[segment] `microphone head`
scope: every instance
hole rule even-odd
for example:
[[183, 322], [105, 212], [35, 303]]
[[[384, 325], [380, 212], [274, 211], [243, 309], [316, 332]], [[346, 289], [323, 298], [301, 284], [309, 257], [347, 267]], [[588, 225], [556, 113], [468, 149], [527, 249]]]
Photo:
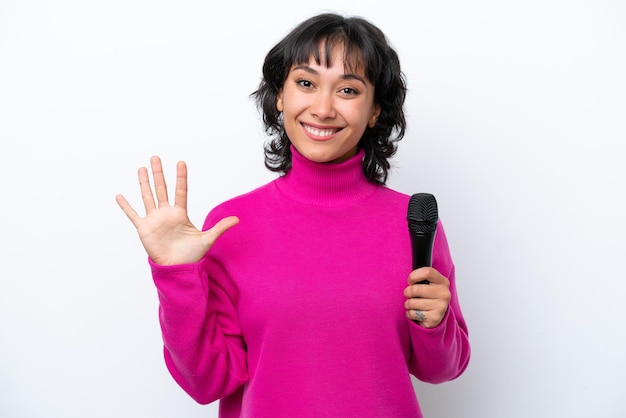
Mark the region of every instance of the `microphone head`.
[[408, 225], [410, 231], [416, 234], [433, 234], [436, 230], [438, 219], [438, 209], [436, 199], [432, 194], [426, 193], [416, 193], [411, 196], [408, 207], [407, 216]]

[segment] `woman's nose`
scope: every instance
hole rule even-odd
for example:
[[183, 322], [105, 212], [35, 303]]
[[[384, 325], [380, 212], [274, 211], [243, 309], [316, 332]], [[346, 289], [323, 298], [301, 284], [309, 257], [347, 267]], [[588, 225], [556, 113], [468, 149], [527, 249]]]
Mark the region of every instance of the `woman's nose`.
[[319, 91], [316, 95], [311, 107], [311, 113], [316, 117], [321, 120], [329, 119], [334, 118], [336, 114], [333, 94], [329, 92], [325, 92]]

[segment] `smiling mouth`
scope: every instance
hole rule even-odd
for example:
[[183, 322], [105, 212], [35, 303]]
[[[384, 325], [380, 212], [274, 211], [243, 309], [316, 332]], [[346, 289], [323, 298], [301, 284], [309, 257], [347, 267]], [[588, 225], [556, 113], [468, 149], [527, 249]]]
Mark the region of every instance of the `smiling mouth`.
[[336, 128], [322, 129], [311, 126], [310, 125], [302, 124], [303, 127], [305, 131], [306, 131], [313, 136], [320, 138], [324, 138], [332, 136], [340, 130]]

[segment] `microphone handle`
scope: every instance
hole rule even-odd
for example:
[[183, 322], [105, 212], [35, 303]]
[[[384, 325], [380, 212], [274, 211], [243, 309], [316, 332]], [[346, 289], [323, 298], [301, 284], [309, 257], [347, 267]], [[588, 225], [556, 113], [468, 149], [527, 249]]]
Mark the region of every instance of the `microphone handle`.
[[[430, 267], [432, 263], [432, 251], [434, 240], [434, 234], [423, 234], [411, 233], [412, 260], [413, 270], [423, 267]], [[423, 280], [415, 284], [429, 284], [429, 280]]]

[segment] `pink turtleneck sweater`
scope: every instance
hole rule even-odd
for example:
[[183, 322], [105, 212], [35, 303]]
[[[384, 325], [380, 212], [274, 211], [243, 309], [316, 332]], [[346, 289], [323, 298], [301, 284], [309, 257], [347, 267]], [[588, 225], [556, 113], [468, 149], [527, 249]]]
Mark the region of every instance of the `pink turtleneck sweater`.
[[465, 371], [470, 355], [469, 337], [456, 294], [454, 268], [443, 229], [439, 223], [434, 246], [433, 266], [451, 281], [452, 300], [443, 322], [435, 329], [426, 329], [406, 318], [403, 293], [411, 267], [411, 253], [406, 218], [409, 196], [368, 182], [361, 171], [362, 152], [342, 164], [316, 164], [305, 159], [293, 149], [293, 168], [288, 174], [246, 194], [223, 203], [208, 214], [204, 230], [225, 216], [238, 215], [240, 223], [225, 233], [199, 263], [164, 267], [150, 262], [160, 301], [160, 315], [166, 365], [176, 382], [200, 404], [220, 400], [221, 418], [334, 417], [422, 417], [409, 374], [433, 384], [453, 379]]

